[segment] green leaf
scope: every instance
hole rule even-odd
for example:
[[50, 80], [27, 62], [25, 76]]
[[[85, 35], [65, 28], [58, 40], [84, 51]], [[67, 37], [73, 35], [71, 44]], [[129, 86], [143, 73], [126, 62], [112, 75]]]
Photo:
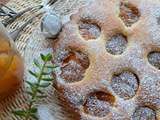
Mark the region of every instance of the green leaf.
[[42, 72], [42, 75], [49, 75], [53, 72]]
[[57, 65], [53, 66], [55, 65], [47, 65], [46, 68], [53, 69], [58, 68], [56, 67], [60, 67]]
[[17, 111], [13, 111], [13, 114], [17, 116], [25, 116], [26, 115], [26, 111], [24, 110], [15, 110]]
[[37, 89], [36, 86], [37, 88], [37, 83], [33, 83], [29, 81], [26, 81], [26, 82], [30, 87], [30, 88], [32, 91], [31, 90], [29, 94], [31, 95], [31, 92], [35, 91]]
[[40, 53], [41, 59], [45, 62], [46, 62], [46, 58], [45, 55], [41, 54]]
[[38, 91], [37, 90], [37, 89], [36, 85], [35, 85], [31, 87], [32, 92]]
[[40, 86], [40, 87], [45, 88], [50, 86], [52, 84], [50, 83], [42, 83]]
[[39, 68], [41, 68], [41, 65], [37, 59], [34, 59], [33, 63], [34, 61], [34, 65], [35, 65]]
[[52, 60], [52, 53], [51, 55], [50, 53], [46, 55], [40, 54], [41, 58], [44, 62], [48, 62]]
[[39, 74], [38, 76], [38, 73], [34, 72], [30, 70], [29, 69], [29, 73], [36, 78], [38, 78]]
[[48, 61], [48, 62], [52, 60], [52, 53], [51, 55], [50, 53], [46, 55], [46, 61]]
[[33, 86], [33, 83], [29, 81], [26, 81], [26, 82], [29, 86]]
[[28, 112], [33, 113], [37, 113], [37, 108], [34, 107], [28, 110], [30, 111]]
[[45, 93], [41, 91], [43, 90], [37, 89], [38, 93], [43, 94]]
[[53, 78], [42, 78], [43, 81], [53, 81]]
[[35, 66], [33, 67], [38, 67], [40, 72], [35, 71], [35, 72], [30, 70], [29, 73], [36, 78], [35, 82], [26, 81], [26, 82], [29, 86], [28, 87], [29, 89], [25, 92], [29, 95], [30, 95], [28, 100], [27, 101], [26, 100], [27, 104], [31, 105], [28, 109], [24, 110], [19, 110], [14, 112], [15, 115], [22, 116], [23, 119], [28, 118], [28, 117], [33, 119], [38, 120], [37, 115], [36, 117], [37, 110], [38, 109], [34, 107], [36, 102], [37, 102], [38, 99], [45, 98], [47, 97], [43, 91], [45, 87], [46, 88], [48, 87], [52, 84], [50, 82], [54, 80], [55, 79], [50, 77], [50, 76], [53, 71], [54, 67], [55, 68], [59, 66], [51, 65], [50, 64], [50, 63], [52, 59], [52, 54], [49, 54], [45, 55], [41, 54], [41, 59], [45, 62], [42, 64], [41, 65], [37, 59], [33, 59], [35, 60], [33, 61]]

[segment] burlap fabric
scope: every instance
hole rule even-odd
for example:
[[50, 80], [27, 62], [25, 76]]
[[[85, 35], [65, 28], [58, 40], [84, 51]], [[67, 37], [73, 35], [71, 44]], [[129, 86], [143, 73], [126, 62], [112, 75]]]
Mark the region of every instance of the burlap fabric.
[[[40, 31], [39, 25], [43, 14], [43, 11], [42, 14], [41, 14], [34, 19], [33, 22], [26, 26], [26, 27], [19, 35], [15, 43], [18, 49], [23, 57], [25, 62], [25, 72], [24, 81], [30, 79], [31, 79], [27, 71], [29, 69], [33, 69], [32, 61], [35, 55], [36, 57], [41, 53], [48, 52], [52, 52], [50, 46], [53, 42], [50, 40], [45, 40], [45, 39]], [[12, 113], [13, 110], [20, 108], [24, 108], [28, 105], [26, 105], [26, 100], [27, 98], [24, 92], [25, 85], [22, 85], [21, 89], [18, 90], [15, 95], [11, 96], [0, 103], [0, 120], [23, 120], [20, 118], [15, 117]], [[55, 90], [51, 86], [46, 92], [46, 93], [48, 97], [44, 99], [37, 104], [41, 105], [45, 105], [49, 107], [51, 111], [51, 113], [53, 117], [51, 120], [69, 120], [74, 119], [74, 116], [66, 111], [61, 103], [58, 99], [57, 99]], [[52, 6], [53, 9], [64, 18], [79, 7], [85, 3], [85, 0], [60, 0]], [[20, 11], [30, 6], [35, 6], [41, 4], [41, 0], [10, 0], [6, 5], [16, 11]], [[35, 15], [41, 13], [41, 11], [35, 11], [32, 11], [25, 14], [19, 18], [13, 23], [7, 26], [8, 31], [11, 32], [18, 28], [27, 21]], [[50, 118], [46, 118], [46, 120], [50, 120]]]

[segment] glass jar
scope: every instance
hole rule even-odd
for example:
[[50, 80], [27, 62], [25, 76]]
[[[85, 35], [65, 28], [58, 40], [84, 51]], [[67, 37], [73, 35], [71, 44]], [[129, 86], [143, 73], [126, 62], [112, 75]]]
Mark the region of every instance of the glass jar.
[[23, 61], [20, 55], [16, 49], [14, 45], [14, 44], [13, 40], [9, 37], [5, 28], [1, 22], [0, 25], [0, 100], [1, 100], [10, 95], [16, 90], [19, 88], [23, 80], [24, 66]]

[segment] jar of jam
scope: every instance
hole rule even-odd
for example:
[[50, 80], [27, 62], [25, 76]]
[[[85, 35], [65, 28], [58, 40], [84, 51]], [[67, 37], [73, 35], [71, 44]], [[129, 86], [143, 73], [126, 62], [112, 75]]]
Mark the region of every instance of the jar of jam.
[[5, 28], [1, 22], [0, 24], [0, 100], [1, 100], [14, 93], [14, 91], [18, 89], [20, 86], [23, 80], [24, 68], [24, 66], [22, 58], [16, 49], [13, 41], [7, 32]]

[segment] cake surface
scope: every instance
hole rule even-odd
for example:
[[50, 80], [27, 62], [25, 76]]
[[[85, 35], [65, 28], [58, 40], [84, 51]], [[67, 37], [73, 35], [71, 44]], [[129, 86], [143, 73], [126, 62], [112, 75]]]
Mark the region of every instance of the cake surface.
[[62, 30], [58, 39], [53, 46], [55, 57], [54, 63], [58, 64], [61, 67], [55, 72], [56, 78], [56, 89], [61, 92], [67, 105], [68, 103], [73, 110], [81, 116], [75, 120], [159, 120], [160, 98], [160, 1], [156, 0], [153, 1], [149, 0], [96, 0], [91, 5], [81, 8], [78, 13], [71, 16], [71, 21], [66, 24]]

